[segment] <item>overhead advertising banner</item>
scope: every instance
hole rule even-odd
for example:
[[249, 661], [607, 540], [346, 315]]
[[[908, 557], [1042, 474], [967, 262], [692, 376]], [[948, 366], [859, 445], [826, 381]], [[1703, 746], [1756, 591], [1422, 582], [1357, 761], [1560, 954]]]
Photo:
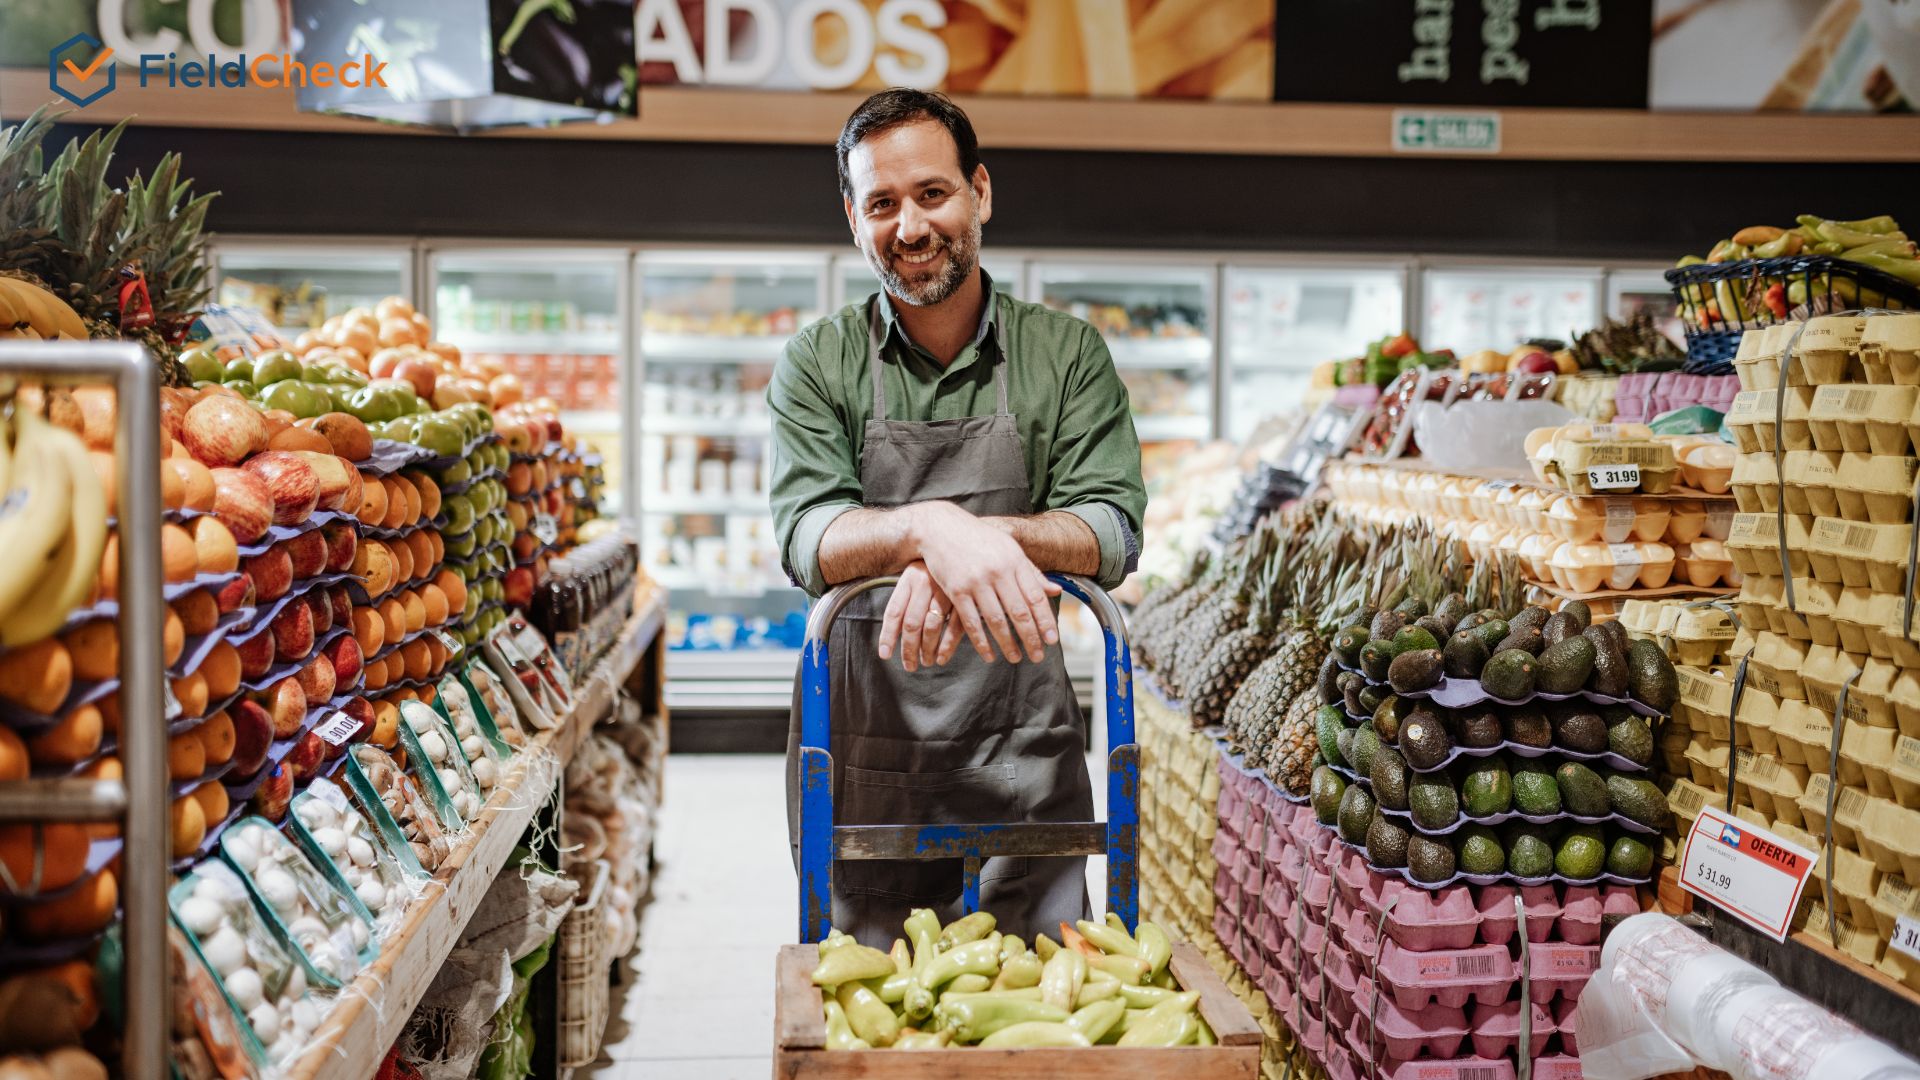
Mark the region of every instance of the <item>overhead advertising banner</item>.
[[1649, 102], [1654, 109], [1883, 112], [1920, 110], [1920, 0], [1717, 0], [1660, 0], [1656, 3]]
[[1275, 0], [638, 0], [635, 37], [642, 84], [832, 91], [908, 86], [954, 93], [1051, 97], [1162, 98], [1264, 101], [1272, 96]]
[[1274, 100], [1447, 106], [1643, 108], [1647, 102], [1647, 59], [1651, 30], [1650, 0], [1294, 0], [1282, 5], [1282, 28], [1276, 36]]

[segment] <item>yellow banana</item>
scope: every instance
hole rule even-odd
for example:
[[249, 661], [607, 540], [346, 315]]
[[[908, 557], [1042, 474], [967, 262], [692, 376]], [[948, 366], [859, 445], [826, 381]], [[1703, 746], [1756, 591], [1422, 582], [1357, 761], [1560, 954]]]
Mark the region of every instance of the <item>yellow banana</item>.
[[4, 290], [0, 290], [0, 334], [9, 333], [16, 325], [27, 321], [25, 314], [19, 311], [10, 298], [10, 293]]
[[7, 554], [0, 562], [0, 624], [19, 607], [22, 600], [47, 571], [48, 554], [66, 534], [71, 520], [71, 486], [57, 446], [47, 436], [55, 428], [30, 413], [15, 413], [19, 422], [14, 475], [4, 500], [0, 500], [0, 551]]
[[47, 290], [18, 278], [0, 276], [0, 290], [10, 294], [15, 312], [32, 326], [42, 338], [68, 337], [84, 341], [88, 336], [86, 328], [75, 311], [64, 300]]
[[67, 430], [49, 425], [44, 436], [51, 448], [70, 488], [70, 515], [63, 542], [59, 543], [45, 570], [15, 611], [0, 624], [0, 645], [12, 648], [36, 642], [57, 633], [69, 613], [93, 593], [99, 571], [106, 538], [106, 494], [82, 440]]

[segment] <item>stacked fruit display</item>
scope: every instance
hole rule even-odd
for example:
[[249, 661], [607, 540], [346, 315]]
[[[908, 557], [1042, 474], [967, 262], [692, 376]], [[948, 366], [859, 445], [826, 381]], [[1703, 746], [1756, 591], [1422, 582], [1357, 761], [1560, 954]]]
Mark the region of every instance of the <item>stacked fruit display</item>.
[[[1813, 215], [1799, 215], [1795, 227], [1750, 226], [1715, 244], [1706, 257], [1690, 255], [1679, 260], [1677, 267], [1802, 255], [1828, 256], [1884, 273], [1896, 281], [1920, 285], [1920, 260], [1916, 260], [1916, 247], [1892, 217], [1884, 215], [1853, 221], [1826, 220]], [[1751, 326], [1806, 317], [1810, 303], [1837, 301], [1836, 306], [1901, 307], [1905, 298], [1870, 286], [1862, 289], [1852, 276], [1822, 272], [1813, 275], [1775, 266], [1764, 276], [1756, 272], [1750, 281], [1718, 281], [1709, 288], [1696, 283], [1681, 289], [1681, 315], [1702, 329]]]

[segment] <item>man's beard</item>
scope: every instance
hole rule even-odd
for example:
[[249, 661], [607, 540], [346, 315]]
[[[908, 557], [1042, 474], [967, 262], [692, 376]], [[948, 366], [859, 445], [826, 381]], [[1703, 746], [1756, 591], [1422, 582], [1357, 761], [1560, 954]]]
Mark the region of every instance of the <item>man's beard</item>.
[[[959, 239], [950, 239], [938, 232], [930, 230], [924, 245], [918, 250], [909, 251], [896, 244], [885, 253], [870, 249], [862, 242], [863, 252], [889, 294], [904, 303], [918, 307], [932, 306], [947, 300], [973, 272], [977, 265], [983, 226], [976, 210], [971, 216], [965, 234]], [[946, 249], [945, 263], [937, 270], [901, 273], [892, 258], [897, 255], [920, 254]]]

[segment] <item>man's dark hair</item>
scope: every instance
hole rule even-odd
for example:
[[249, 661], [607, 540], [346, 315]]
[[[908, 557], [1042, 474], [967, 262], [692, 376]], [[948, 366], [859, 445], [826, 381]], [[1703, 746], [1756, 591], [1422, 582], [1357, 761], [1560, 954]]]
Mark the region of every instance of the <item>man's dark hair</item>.
[[930, 120], [943, 126], [956, 144], [963, 182], [970, 183], [980, 162], [977, 140], [968, 117], [950, 98], [938, 92], [901, 88], [894, 88], [871, 95], [850, 115], [837, 141], [836, 148], [840, 188], [845, 199], [853, 196], [847, 162], [853, 149], [868, 137], [879, 135], [909, 123]]

